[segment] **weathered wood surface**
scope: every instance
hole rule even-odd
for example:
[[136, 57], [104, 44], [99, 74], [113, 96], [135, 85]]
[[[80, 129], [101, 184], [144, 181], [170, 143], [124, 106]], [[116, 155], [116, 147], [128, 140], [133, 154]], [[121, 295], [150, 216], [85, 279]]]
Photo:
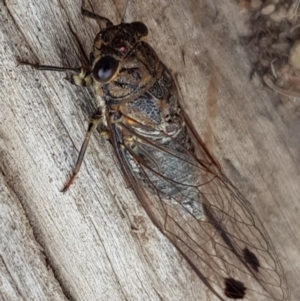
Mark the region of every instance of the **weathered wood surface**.
[[[99, 29], [99, 24], [80, 15], [80, 0], [42, 1], [1, 0], [0, 5], [0, 25], [1, 43], [0, 54], [1, 70], [0, 149], [1, 153], [0, 220], [0, 300], [213, 300], [205, 288], [172, 246], [151, 223], [134, 196], [124, 183], [109, 144], [94, 135], [78, 178], [67, 193], [63, 194], [59, 191], [68, 177], [76, 159], [86, 128], [86, 122], [96, 106], [91, 92], [69, 84], [62, 74], [35, 71], [23, 66], [18, 67], [16, 58], [38, 63], [78, 67], [80, 56], [79, 46], [67, 23], [69, 22], [87, 54], [90, 50], [94, 36]], [[252, 203], [258, 212], [274, 243], [286, 273], [291, 291], [291, 300], [300, 300], [300, 231], [299, 205], [300, 191], [300, 146], [299, 137], [300, 121], [293, 103], [278, 106], [275, 95], [266, 89], [254, 87], [249, 80], [250, 67], [244, 47], [240, 45], [238, 36], [242, 29], [239, 15], [235, 2], [221, 1], [164, 1], [152, 0], [148, 1], [130, 1], [125, 16], [126, 21], [140, 20], [148, 25], [150, 42], [166, 65], [176, 74], [184, 106], [209, 148], [219, 160], [226, 174]], [[95, 11], [119, 23], [124, 1], [95, 1], [90, 3]]]

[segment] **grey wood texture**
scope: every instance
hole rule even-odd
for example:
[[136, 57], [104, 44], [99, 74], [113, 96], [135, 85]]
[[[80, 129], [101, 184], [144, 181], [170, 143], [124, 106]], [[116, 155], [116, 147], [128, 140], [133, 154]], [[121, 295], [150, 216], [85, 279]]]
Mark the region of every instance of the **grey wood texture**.
[[[152, 224], [130, 189], [126, 188], [111, 146], [104, 140], [93, 134], [81, 171], [68, 192], [63, 195], [60, 191], [72, 170], [86, 130], [88, 120], [97, 106], [91, 91], [72, 85], [64, 79], [65, 75], [52, 72], [40, 72], [25, 66], [18, 66], [17, 58], [35, 63], [63, 66], [79, 66], [82, 55], [72, 28], [86, 53], [91, 51], [94, 36], [100, 29], [98, 22], [80, 16], [80, 0], [46, 0], [42, 1], [0, 0], [0, 84], [0, 181], [0, 300], [215, 300], [171, 244]], [[253, 205], [268, 230], [285, 270], [291, 292], [291, 300], [300, 300], [300, 213], [299, 208], [300, 186], [300, 129], [299, 104], [288, 101], [280, 104], [276, 95], [264, 87], [256, 87], [249, 81], [251, 71], [245, 46], [241, 45], [239, 37], [243, 32], [243, 15], [239, 14], [235, 1], [179, 1], [130, 1], [125, 16], [125, 21], [142, 20], [149, 28], [148, 41], [175, 75], [182, 98], [182, 105], [188, 113], [201, 137], [220, 163], [224, 172]], [[86, 6], [118, 23], [126, 1], [89, 1]]]

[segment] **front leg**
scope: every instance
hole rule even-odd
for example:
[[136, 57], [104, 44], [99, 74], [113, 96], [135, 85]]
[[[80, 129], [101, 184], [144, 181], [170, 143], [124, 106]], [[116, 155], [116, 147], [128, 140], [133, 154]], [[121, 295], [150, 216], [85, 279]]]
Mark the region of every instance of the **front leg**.
[[27, 65], [37, 70], [42, 71], [51, 71], [62, 72], [66, 72], [71, 71], [69, 72], [74, 72], [76, 73], [72, 75], [71, 80], [70, 82], [73, 84], [84, 87], [92, 85], [93, 81], [90, 71], [85, 67], [69, 68], [71, 67], [61, 67], [57, 66], [41, 65], [35, 64], [24, 61], [17, 62], [21, 65]]
[[[74, 168], [71, 176], [65, 185], [61, 192], [65, 192], [67, 191], [74, 180], [79, 171], [83, 161], [89, 141], [91, 136], [93, 132], [99, 125], [102, 121], [103, 120], [103, 116], [101, 112], [98, 112], [94, 114], [90, 120], [88, 128], [78, 156], [77, 161]], [[105, 137], [107, 133], [105, 132], [107, 131], [103, 130], [104, 136]]]
[[94, 13], [94, 12], [89, 11], [84, 8], [85, 4], [83, 0], [81, 6], [81, 13], [85, 16], [89, 18], [101, 21], [104, 21], [106, 23], [106, 27], [114, 26], [113, 25], [113, 23], [107, 18]]

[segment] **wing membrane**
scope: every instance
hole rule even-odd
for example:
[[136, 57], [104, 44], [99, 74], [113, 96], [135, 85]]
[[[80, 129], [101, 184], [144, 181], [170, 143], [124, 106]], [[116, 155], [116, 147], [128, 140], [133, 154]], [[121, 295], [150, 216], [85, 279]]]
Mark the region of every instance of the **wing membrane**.
[[[213, 294], [221, 300], [241, 299], [246, 300], [287, 300], [288, 292], [285, 278], [281, 266], [269, 237], [251, 205], [237, 190], [222, 173], [218, 164], [208, 151], [185, 115], [185, 122], [187, 126], [187, 135], [193, 142], [195, 149], [190, 149], [175, 139], [171, 139], [164, 133], [159, 133], [160, 141], [170, 140], [168, 147], [163, 143], [153, 143], [153, 139], [148, 139], [125, 124], [110, 125], [112, 141], [122, 168], [123, 172], [144, 208], [153, 222], [174, 245]], [[126, 142], [125, 132], [130, 134], [136, 138], [134, 144]]]

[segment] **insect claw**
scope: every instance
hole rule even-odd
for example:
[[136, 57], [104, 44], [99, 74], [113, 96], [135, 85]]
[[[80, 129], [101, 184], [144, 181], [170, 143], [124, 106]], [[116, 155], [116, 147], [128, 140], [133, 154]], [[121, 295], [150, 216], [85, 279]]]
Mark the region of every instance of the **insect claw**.
[[60, 192], [65, 193], [69, 188], [73, 182], [75, 178], [76, 174], [73, 173], [69, 180], [68, 180], [64, 186], [60, 191]]
[[63, 189], [60, 190], [61, 193], [65, 193], [68, 189], [68, 188], [70, 188], [65, 185], [63, 188]]
[[25, 61], [23, 61], [17, 58], [16, 60], [17, 62], [17, 67], [19, 67], [21, 65], [26, 65], [31, 67], [35, 69], [38, 69], [39, 65], [37, 64], [32, 63]]

